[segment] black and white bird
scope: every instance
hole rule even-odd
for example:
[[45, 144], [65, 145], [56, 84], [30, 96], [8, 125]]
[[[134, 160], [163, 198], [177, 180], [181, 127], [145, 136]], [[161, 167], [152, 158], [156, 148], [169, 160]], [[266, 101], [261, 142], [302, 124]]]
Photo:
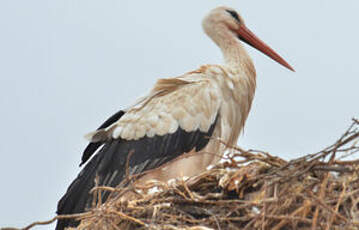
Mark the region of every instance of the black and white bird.
[[[235, 145], [249, 113], [256, 88], [256, 75], [254, 66], [241, 41], [257, 49], [287, 68], [294, 71], [292, 67], [274, 51], [251, 32], [245, 25], [244, 21], [233, 8], [225, 7], [219, 7], [212, 10], [203, 20], [203, 27], [205, 32], [220, 48], [224, 57], [224, 65], [204, 65], [195, 70], [174, 78], [159, 79], [148, 95], [142, 98], [126, 110], [120, 111], [110, 118], [94, 132], [88, 135], [90, 142], [83, 154], [81, 164], [86, 164], [58, 204], [57, 214], [70, 214], [83, 212], [90, 208], [93, 201], [93, 195], [88, 192], [95, 186], [95, 178], [98, 177], [98, 185], [116, 187], [125, 179], [127, 169], [130, 175], [145, 173], [136, 183], [143, 183], [150, 179], [154, 179], [166, 182], [170, 179], [185, 176], [192, 176], [204, 171], [208, 166], [217, 162], [227, 149], [215, 139], [220, 139], [230, 145]], [[77, 226], [78, 222], [71, 220], [59, 220], [55, 229], [59, 230], [69, 226]], [[108, 194], [103, 193], [102, 201], [107, 200]], [[128, 168], [125, 167], [128, 160]]]

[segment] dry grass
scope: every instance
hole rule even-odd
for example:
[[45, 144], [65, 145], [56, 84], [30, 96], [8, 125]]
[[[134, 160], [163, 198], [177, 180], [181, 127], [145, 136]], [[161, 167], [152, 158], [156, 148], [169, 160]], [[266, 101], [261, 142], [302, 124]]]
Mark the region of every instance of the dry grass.
[[[265, 152], [252, 150], [247, 151], [234, 146], [235, 152], [224, 162], [196, 177], [174, 181], [168, 184], [157, 182], [149, 182], [146, 187], [138, 188], [130, 185], [126, 190], [102, 187], [94, 190], [95, 194], [108, 189], [117, 195], [103, 204], [96, 204], [91, 211], [75, 216], [82, 221], [77, 230], [98, 229], [189, 229], [193, 230], [208, 229], [271, 229], [275, 230], [294, 229], [359, 229], [359, 157], [354, 155], [359, 153], [359, 121], [353, 118], [353, 123], [345, 133], [332, 145], [317, 153], [308, 155], [288, 162]], [[130, 201], [121, 201], [120, 196], [127, 191], [136, 192], [136, 196]], [[344, 160], [349, 155], [357, 160]], [[33, 225], [24, 229], [30, 229]]]

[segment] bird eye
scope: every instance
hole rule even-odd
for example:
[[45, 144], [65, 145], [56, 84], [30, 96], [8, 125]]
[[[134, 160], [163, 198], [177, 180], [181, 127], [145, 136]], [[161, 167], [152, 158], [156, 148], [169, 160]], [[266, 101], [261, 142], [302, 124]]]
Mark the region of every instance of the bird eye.
[[230, 10], [226, 10], [236, 21], [240, 22], [238, 13], [234, 11]]

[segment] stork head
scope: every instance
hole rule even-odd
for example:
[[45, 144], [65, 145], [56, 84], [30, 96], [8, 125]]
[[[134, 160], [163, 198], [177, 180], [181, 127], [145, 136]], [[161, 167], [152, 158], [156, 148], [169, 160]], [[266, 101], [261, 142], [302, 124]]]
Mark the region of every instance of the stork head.
[[222, 6], [214, 9], [205, 17], [202, 24], [205, 32], [217, 45], [222, 46], [224, 42], [228, 41], [228, 36], [232, 37], [236, 37], [237, 40], [244, 42], [249, 45], [260, 51], [269, 57], [290, 70], [293, 71], [295, 70], [278, 54], [271, 48], [261, 40], [252, 32], [247, 28], [243, 19], [234, 9], [227, 7]]

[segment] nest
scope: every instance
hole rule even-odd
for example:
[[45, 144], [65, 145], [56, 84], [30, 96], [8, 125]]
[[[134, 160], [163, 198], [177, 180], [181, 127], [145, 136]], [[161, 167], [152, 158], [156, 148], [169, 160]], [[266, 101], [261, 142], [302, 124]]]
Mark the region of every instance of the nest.
[[[59, 216], [53, 219], [66, 218], [78, 218], [82, 223], [75, 229], [79, 230], [96, 229], [169, 229], [173, 230], [182, 229], [198, 230], [221, 229], [270, 229], [274, 230], [295, 229], [359, 229], [359, 158], [353, 154], [359, 153], [359, 121], [353, 118], [353, 123], [345, 133], [332, 145], [317, 153], [307, 155], [297, 159], [287, 161], [262, 151], [244, 150], [238, 147], [232, 147], [236, 151], [228, 156], [226, 160], [198, 176], [174, 180], [168, 183], [152, 181], [141, 187], [131, 185], [124, 189], [97, 187], [92, 191], [97, 195], [104, 191], [112, 191], [116, 196], [103, 204], [97, 203], [90, 212], [69, 216]], [[130, 200], [121, 200], [121, 195], [129, 191], [136, 195]]]

